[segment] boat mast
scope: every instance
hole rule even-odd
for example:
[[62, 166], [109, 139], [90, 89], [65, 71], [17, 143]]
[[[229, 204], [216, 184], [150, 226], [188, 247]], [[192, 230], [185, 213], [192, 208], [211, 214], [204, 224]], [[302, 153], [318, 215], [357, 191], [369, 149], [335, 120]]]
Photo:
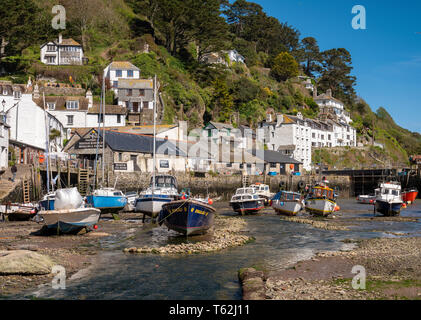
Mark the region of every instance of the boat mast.
[[[98, 161], [99, 149], [100, 131], [101, 122], [100, 121], [100, 117], [99, 115], [97, 134], [96, 153], [95, 157], [95, 161], [94, 180], [94, 189], [97, 189], [98, 187], [96, 181], [97, 181], [98, 169]], [[103, 90], [101, 90], [100, 103], [100, 108], [99, 113], [101, 116], [102, 110], [103, 94]]]
[[43, 97], [44, 111], [44, 115], [46, 130], [46, 150], [45, 148], [46, 156], [46, 166], [47, 172], [46, 170], [47, 178], [47, 195], [50, 191], [50, 182], [49, 159], [49, 145], [48, 122], [48, 118], [46, 112], [46, 105], [45, 98], [45, 94], [43, 91]]
[[153, 199], [155, 188], [155, 173], [156, 153], [156, 91], [157, 83], [156, 85], [157, 80], [157, 76], [155, 74], [154, 79], [154, 94], [153, 113], [153, 137], [154, 135], [153, 144], [153, 170], [152, 189], [152, 197]]
[[103, 110], [103, 115], [102, 119], [103, 123], [102, 146], [102, 186], [104, 183], [104, 171], [105, 153], [105, 77], [103, 77], [102, 90], [103, 100], [102, 98], [103, 107], [102, 112]]

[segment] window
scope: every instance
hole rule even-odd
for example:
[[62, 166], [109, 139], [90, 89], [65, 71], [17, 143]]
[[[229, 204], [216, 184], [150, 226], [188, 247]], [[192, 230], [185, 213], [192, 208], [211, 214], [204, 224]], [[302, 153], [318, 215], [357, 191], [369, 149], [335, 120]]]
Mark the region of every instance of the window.
[[121, 162], [123, 161], [123, 154], [122, 153], [118, 153], [118, 161]]
[[99, 114], [98, 115], [98, 123], [103, 123], [104, 122], [104, 118], [102, 113], [101, 113]]
[[132, 89], [127, 89], [127, 96], [132, 96]]
[[117, 123], [121, 123], [121, 115], [117, 115]]
[[226, 167], [230, 167], [231, 168], [233, 164], [232, 163], [228, 163], [227, 162]]
[[56, 57], [54, 56], [46, 56], [45, 58], [47, 62], [47, 63], [52, 64], [56, 63], [55, 62]]
[[66, 108], [69, 109], [79, 109], [79, 101], [66, 101]]
[[113, 81], [113, 87], [116, 88], [118, 87], [118, 81]]
[[20, 99], [21, 97], [21, 92], [19, 91], [14, 91], [14, 98], [16, 99]]
[[143, 103], [143, 109], [148, 109], [149, 107], [149, 102], [145, 101]]
[[329, 133], [328, 138], [328, 140], [331, 140], [331, 135]]
[[72, 115], [67, 115], [67, 125], [73, 125], [74, 123], [74, 116]]
[[47, 52], [52, 52], [56, 51], [56, 47], [53, 45], [47, 45]]
[[52, 102], [48, 103], [47, 102], [48, 110], [55, 110], [55, 103], [50, 103]]
[[275, 163], [270, 163], [270, 168], [276, 168], [277, 166], [277, 164]]
[[145, 90], [143, 89], [139, 89], [139, 96], [145, 96]]
[[116, 70], [116, 77], [122, 77], [122, 70]]
[[133, 77], [133, 70], [127, 70], [127, 77]]

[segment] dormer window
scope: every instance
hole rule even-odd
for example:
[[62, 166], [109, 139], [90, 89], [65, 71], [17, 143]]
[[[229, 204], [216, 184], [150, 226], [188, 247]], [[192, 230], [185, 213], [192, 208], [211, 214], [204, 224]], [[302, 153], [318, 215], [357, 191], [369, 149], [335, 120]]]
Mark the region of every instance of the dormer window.
[[129, 78], [133, 77], [133, 70], [127, 70], [127, 76], [128, 78], [131, 77]]
[[56, 51], [56, 49], [55, 45], [47, 45], [47, 50], [48, 52], [52, 52]]
[[66, 104], [66, 108], [69, 109], [79, 109], [79, 101], [67, 101]]
[[116, 77], [122, 77], [122, 70], [116, 70]]
[[21, 97], [21, 92], [19, 91], [14, 91], [14, 98], [16, 99], [20, 99]]
[[55, 110], [55, 103], [47, 103], [48, 109], [49, 110]]

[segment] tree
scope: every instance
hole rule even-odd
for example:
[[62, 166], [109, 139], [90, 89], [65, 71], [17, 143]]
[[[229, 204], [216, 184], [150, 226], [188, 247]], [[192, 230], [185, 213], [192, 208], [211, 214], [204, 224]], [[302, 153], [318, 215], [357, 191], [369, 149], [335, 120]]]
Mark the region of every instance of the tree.
[[230, 122], [233, 111], [234, 104], [233, 99], [228, 89], [226, 82], [224, 78], [219, 78], [213, 82], [214, 91], [211, 103], [212, 109], [213, 118], [221, 122]]
[[342, 99], [350, 105], [354, 102], [355, 94], [354, 88], [356, 81], [356, 77], [351, 76], [352, 66], [352, 59], [350, 54], [345, 48], [341, 48], [337, 49], [333, 49], [322, 52], [322, 65], [321, 76], [318, 81], [319, 87], [323, 90], [331, 89], [334, 94], [340, 99]]
[[282, 52], [274, 59], [273, 64], [271, 71], [272, 76], [279, 81], [285, 81], [288, 79], [299, 75], [299, 67], [297, 62], [292, 55], [287, 52]]
[[322, 56], [316, 39], [312, 37], [309, 37], [302, 39], [300, 49], [298, 50], [298, 54], [302, 62], [304, 62], [304, 72], [309, 76], [313, 77], [315, 72], [319, 72], [321, 68], [320, 63]]

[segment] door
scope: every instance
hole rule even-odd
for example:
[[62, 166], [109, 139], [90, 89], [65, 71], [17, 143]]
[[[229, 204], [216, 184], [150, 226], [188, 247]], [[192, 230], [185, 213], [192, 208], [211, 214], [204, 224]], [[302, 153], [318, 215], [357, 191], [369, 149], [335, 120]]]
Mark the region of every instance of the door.
[[140, 171], [140, 168], [137, 163], [137, 155], [131, 155], [130, 158], [131, 161], [133, 161], [134, 171]]
[[139, 109], [138, 102], [133, 102], [133, 112], [135, 112], [135, 113], [139, 112]]

